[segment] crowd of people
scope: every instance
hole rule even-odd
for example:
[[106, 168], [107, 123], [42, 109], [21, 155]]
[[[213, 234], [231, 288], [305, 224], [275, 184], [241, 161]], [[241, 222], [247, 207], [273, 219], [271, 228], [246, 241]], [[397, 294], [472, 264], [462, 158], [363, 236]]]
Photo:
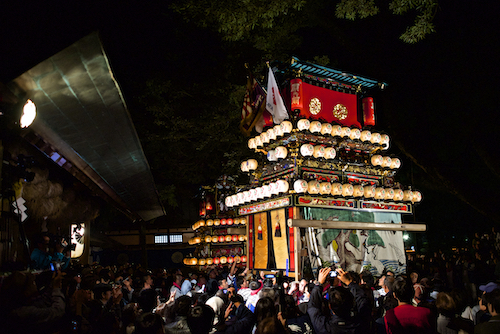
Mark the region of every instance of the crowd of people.
[[[297, 281], [278, 272], [274, 273], [254, 272], [239, 264], [206, 267], [199, 271], [189, 268], [171, 270], [161, 269], [149, 270], [139, 265], [126, 264], [121, 266], [81, 265], [70, 261], [56, 249], [51, 255], [45, 239], [41, 238], [34, 258], [38, 271], [16, 271], [2, 278], [0, 285], [0, 333], [113, 333], [120, 334], [163, 333], [195, 334], [200, 333], [309, 333], [406, 333], [500, 333], [500, 269], [498, 239], [485, 235], [473, 239], [471, 250], [457, 251], [448, 253], [436, 252], [429, 256], [409, 254], [406, 274], [396, 275], [389, 268], [376, 278], [368, 270], [358, 273], [345, 271], [341, 268], [324, 267], [318, 270], [315, 276]], [[51, 261], [46, 261], [45, 256], [51, 256]]]

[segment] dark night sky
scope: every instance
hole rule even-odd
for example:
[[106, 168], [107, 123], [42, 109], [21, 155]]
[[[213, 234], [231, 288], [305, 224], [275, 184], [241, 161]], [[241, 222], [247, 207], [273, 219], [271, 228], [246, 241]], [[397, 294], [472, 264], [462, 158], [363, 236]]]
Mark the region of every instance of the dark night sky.
[[[494, 197], [500, 186], [499, 136], [497, 132], [499, 79], [499, 25], [497, 21], [498, 5], [496, 1], [467, 2], [459, 1], [441, 1], [435, 21], [437, 31], [415, 45], [404, 44], [397, 38], [412, 21], [412, 16], [398, 17], [386, 14], [360, 21], [342, 21], [332, 18], [332, 27], [304, 29], [302, 46], [292, 54], [303, 60], [312, 60], [314, 56], [327, 55], [335, 68], [387, 82], [390, 86], [377, 97], [378, 130], [387, 131], [393, 140], [393, 149], [389, 152], [398, 154], [400, 145], [427, 169], [427, 174], [400, 154], [403, 159], [404, 177], [410, 184], [413, 170], [413, 184], [423, 192], [424, 200], [417, 208], [416, 220], [428, 223], [429, 235], [436, 235], [485, 228], [500, 221], [496, 208], [498, 199]], [[127, 99], [134, 94], [136, 87], [152, 73], [163, 71], [177, 80], [206, 80], [204, 68], [222, 68], [230, 48], [221, 46], [214, 34], [185, 23], [168, 10], [168, 1], [147, 1], [142, 3], [57, 1], [37, 5], [11, 1], [12, 5], [0, 4], [0, 46], [0, 81], [5, 83], [92, 31], [99, 30], [112, 67]], [[435, 180], [438, 173], [454, 188], [471, 195], [467, 204], [454, 195], [452, 190]], [[245, 83], [244, 71], [240, 77], [233, 80]], [[240, 54], [232, 58], [248, 61]]]

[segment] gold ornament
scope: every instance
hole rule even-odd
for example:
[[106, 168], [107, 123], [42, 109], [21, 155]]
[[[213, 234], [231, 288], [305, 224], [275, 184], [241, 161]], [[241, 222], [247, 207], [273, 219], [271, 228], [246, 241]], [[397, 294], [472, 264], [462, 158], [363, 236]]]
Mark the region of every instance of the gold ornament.
[[337, 119], [342, 120], [346, 119], [348, 115], [348, 113], [347, 109], [344, 105], [340, 104], [337, 104], [333, 109], [333, 114]]
[[321, 101], [317, 98], [312, 98], [310, 101], [309, 106], [309, 110], [311, 114], [316, 115], [321, 111]]

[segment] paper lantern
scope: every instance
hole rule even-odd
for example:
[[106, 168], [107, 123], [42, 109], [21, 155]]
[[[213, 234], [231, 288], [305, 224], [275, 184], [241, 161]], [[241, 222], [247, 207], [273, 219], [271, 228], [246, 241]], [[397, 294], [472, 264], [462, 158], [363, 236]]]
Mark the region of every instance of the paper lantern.
[[310, 121], [307, 119], [300, 119], [297, 123], [297, 128], [301, 131], [309, 130], [310, 126]]
[[237, 255], [234, 257], [234, 261], [237, 263], [240, 263], [241, 261], [241, 259], [239, 255]]
[[229, 225], [233, 225], [233, 219], [232, 218], [228, 218], [227, 220], [226, 218], [226, 224]]
[[269, 187], [269, 185], [266, 185], [262, 186], [264, 197], [265, 198], [271, 197], [270, 185]]
[[249, 194], [250, 192], [250, 200], [253, 201], [257, 201], [257, 190], [255, 187], [254, 189], [250, 189]]
[[361, 141], [366, 142], [366, 141], [370, 141], [371, 139], [371, 132], [367, 130], [365, 130], [361, 132], [360, 137]]
[[237, 242], [238, 240], [238, 235], [232, 235], [232, 240], [233, 242]]
[[254, 138], [250, 138], [248, 141], [248, 145], [249, 149], [256, 149], [257, 146], [256, 145], [255, 139]]
[[247, 162], [248, 170], [251, 171], [257, 169], [258, 165], [258, 164], [257, 160], [253, 159], [251, 159], [247, 160]]
[[373, 155], [371, 158], [371, 164], [374, 166], [380, 166], [382, 163], [383, 159], [381, 155]]
[[207, 266], [208, 265], [212, 265], [213, 263], [213, 259], [211, 258], [207, 258], [206, 261]]
[[203, 259], [199, 259], [198, 263], [200, 266], [204, 266], [206, 263], [206, 259], [202, 258]]
[[219, 257], [215, 257], [214, 259], [213, 257], [213, 262], [216, 266], [217, 265], [220, 263], [220, 258]]
[[381, 166], [385, 168], [390, 168], [391, 164], [392, 161], [390, 157], [386, 156], [382, 158], [382, 162]]
[[220, 224], [220, 220], [218, 219], [217, 219], [213, 220], [214, 227], [215, 226], [219, 226]]
[[229, 208], [233, 206], [232, 202], [232, 198], [231, 196], [227, 196], [225, 199], [225, 205]]
[[332, 125], [328, 123], [323, 123], [321, 127], [321, 134], [324, 135], [331, 135], [332, 129]]
[[195, 258], [191, 258], [190, 263], [192, 265], [196, 265], [198, 262], [199, 261]]
[[277, 137], [276, 136], [275, 129], [273, 128], [269, 128], [267, 131], [268, 136], [270, 140], [271, 141], [277, 140], [276, 139]]
[[331, 135], [334, 136], [338, 136], [340, 137], [342, 133], [342, 127], [339, 125], [334, 125], [333, 124], [332, 129]]
[[262, 140], [260, 136], [256, 136], [255, 139], [255, 143], [257, 148], [262, 147], [263, 145], [263, 144]]
[[390, 188], [385, 188], [385, 200], [393, 200], [394, 196], [394, 189]]
[[228, 264], [232, 264], [234, 262], [234, 258], [232, 257], [227, 257], [227, 262]]
[[403, 194], [403, 201], [412, 201], [413, 199], [413, 194], [411, 190], [405, 190]]
[[281, 125], [275, 125], [273, 128], [276, 136], [277, 138], [283, 136], [283, 131], [281, 127]]
[[390, 139], [389, 135], [385, 134], [381, 134], [380, 143], [382, 145], [387, 145], [388, 147], [390, 140]]
[[225, 241], [225, 237], [221, 235], [219, 236], [218, 237], [218, 242], [220, 243]]
[[318, 121], [314, 121], [310, 123], [309, 131], [312, 133], [320, 133], [322, 128], [322, 124]]
[[312, 180], [308, 182], [308, 193], [311, 194], [318, 194], [320, 189], [320, 184], [319, 182], [315, 180]]
[[243, 161], [240, 166], [242, 172], [249, 172], [247, 161]]
[[262, 132], [260, 136], [263, 144], [266, 144], [270, 142], [270, 140], [267, 132]]
[[241, 256], [241, 262], [245, 263], [246, 261], [247, 263], [247, 257], [248, 256], [245, 255]]
[[358, 129], [356, 128], [352, 128], [354, 129], [351, 129], [349, 137], [352, 140], [356, 140], [360, 139], [361, 133], [362, 132]]
[[342, 184], [338, 183], [335, 183], [332, 185], [331, 194], [335, 196], [340, 195], [342, 195], [343, 189], [343, 188]]
[[381, 187], [377, 187], [375, 190], [375, 199], [382, 200], [386, 199], [385, 198], [385, 189]]
[[248, 203], [250, 202], [250, 198], [249, 191], [247, 190], [245, 191], [243, 191], [243, 201], [244, 203]]
[[220, 219], [220, 225], [223, 226], [221, 225], [226, 225], [226, 220], [227, 219], [224, 218]]
[[316, 145], [315, 147], [314, 145], [314, 149], [313, 156], [316, 158], [323, 158], [325, 154], [325, 147], [321, 145]]
[[233, 221], [234, 225], [238, 225], [240, 223], [240, 219], [238, 218], [234, 218]]
[[344, 197], [348, 197], [353, 196], [354, 189], [353, 185], [349, 184], [343, 184], [342, 187], [342, 196]]
[[373, 198], [375, 195], [375, 187], [373, 186], [365, 186], [364, 189], [364, 197], [367, 198]]
[[200, 227], [206, 226], [205, 225], [205, 220], [199, 220], [198, 223]]
[[273, 182], [269, 184], [271, 195], [278, 195], [279, 192], [277, 183], [275, 182]]
[[302, 144], [300, 150], [301, 155], [305, 157], [312, 156], [314, 152], [314, 146], [310, 144]]
[[325, 148], [325, 153], [324, 155], [325, 159], [332, 160], [336, 157], [336, 152], [334, 148], [332, 147], [329, 147]]
[[288, 134], [292, 132], [293, 126], [291, 122], [289, 121], [284, 121], [280, 124], [281, 126], [281, 130], [282, 128], [283, 135]]
[[372, 144], [376, 144], [380, 143], [381, 136], [380, 133], [372, 133], [371, 136], [370, 141]]
[[212, 236], [212, 238], [211, 242], [213, 243], [217, 243], [218, 241], [218, 236]]
[[258, 187], [257, 189], [256, 187], [257, 195], [257, 199], [263, 199], [264, 197], [264, 191], [262, 187]]
[[289, 188], [289, 183], [287, 181], [283, 180], [277, 180], [276, 182], [278, 190], [278, 193], [284, 193], [288, 192]]
[[208, 243], [210, 243], [212, 239], [212, 237], [210, 236], [206, 236], [205, 238], [205, 242]]
[[247, 224], [246, 223], [246, 218], [241, 218], [240, 220], [240, 224], [243, 225]]
[[351, 129], [348, 127], [342, 127], [341, 130], [341, 137], [349, 137], [350, 135]]
[[422, 194], [418, 191], [413, 191], [413, 197], [412, 201], [415, 202], [421, 202], [422, 198]]
[[224, 237], [224, 241], [227, 242], [231, 242], [232, 240], [232, 236], [231, 235], [227, 235]]
[[201, 239], [198, 235], [196, 238], [195, 236], [195, 243], [197, 244], [201, 243]]
[[364, 187], [361, 185], [355, 185], [353, 188], [353, 196], [356, 197], [363, 197], [364, 195]]
[[299, 179], [295, 181], [293, 186], [296, 193], [302, 193], [306, 192], [308, 188], [308, 184], [307, 181]]
[[399, 201], [403, 200], [404, 192], [403, 190], [399, 189], [394, 189], [394, 196], [393, 198], [395, 201]]
[[320, 194], [325, 195], [329, 195], [331, 193], [332, 185], [328, 182], [321, 182], [320, 185]]
[[237, 205], [240, 205], [244, 203], [243, 198], [243, 193], [241, 192], [237, 194], [236, 195], [237, 200], [236, 201]]
[[242, 242], [245, 241], [245, 235], [238, 235], [238, 241]]
[[275, 148], [275, 152], [276, 156], [278, 159], [282, 159], [286, 158], [287, 154], [287, 150], [286, 147], [282, 146], [279, 146]]
[[401, 162], [399, 158], [391, 158], [391, 163], [390, 168], [393, 169], [399, 169], [401, 165]]
[[183, 264], [186, 265], [188, 265], [188, 258], [184, 258], [183, 260]]
[[267, 154], [267, 157], [268, 161], [269, 161], [273, 162], [278, 160], [277, 156], [276, 158], [276, 154], [275, 150], [269, 150]]

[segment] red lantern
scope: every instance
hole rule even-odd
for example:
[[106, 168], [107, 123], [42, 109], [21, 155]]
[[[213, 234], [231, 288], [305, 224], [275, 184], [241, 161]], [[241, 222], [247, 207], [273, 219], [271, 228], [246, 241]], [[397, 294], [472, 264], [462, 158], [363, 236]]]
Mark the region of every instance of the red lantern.
[[238, 235], [233, 235], [232, 237], [232, 241], [235, 242], [239, 241], [238, 240]]
[[241, 256], [241, 262], [247, 262], [247, 257], [248, 256], [245, 255]]
[[225, 241], [225, 237], [223, 236], [219, 236], [218, 239], [219, 242], [224, 242]]
[[233, 225], [233, 219], [229, 218], [226, 220], [227, 225]]
[[228, 257], [227, 259], [227, 263], [230, 264], [232, 264], [234, 262], [234, 258], [232, 257]]
[[226, 225], [227, 221], [226, 223], [226, 219], [221, 219], [220, 222], [221, 225]]
[[213, 263], [217, 265], [220, 263], [220, 259], [217, 257], [213, 259]]

